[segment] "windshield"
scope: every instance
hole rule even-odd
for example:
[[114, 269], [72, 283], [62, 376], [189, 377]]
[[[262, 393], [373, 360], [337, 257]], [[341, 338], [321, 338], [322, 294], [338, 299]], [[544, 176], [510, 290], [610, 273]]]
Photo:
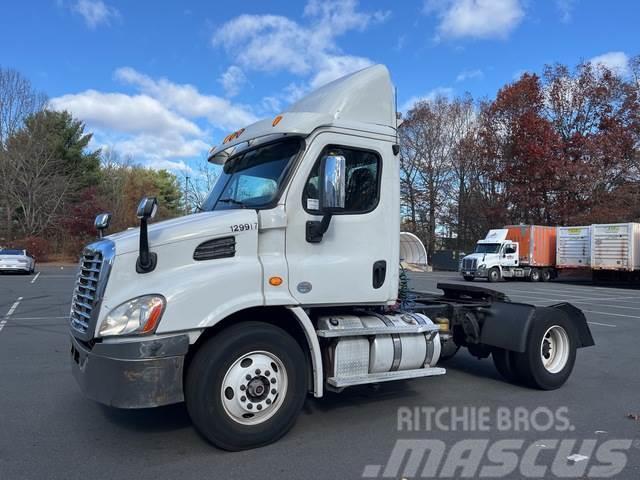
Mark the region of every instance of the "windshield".
[[257, 208], [269, 205], [275, 200], [294, 159], [300, 149], [302, 142], [299, 138], [291, 138], [263, 146], [231, 158], [224, 163], [221, 174], [203, 206], [203, 210], [218, 210], [244, 208]]
[[501, 245], [502, 244], [484, 243], [480, 243], [482, 244], [477, 244], [475, 251], [475, 253], [480, 253], [484, 254], [489, 253], [498, 253], [500, 249]]
[[23, 255], [24, 252], [22, 250], [8, 249], [0, 249], [0, 255]]

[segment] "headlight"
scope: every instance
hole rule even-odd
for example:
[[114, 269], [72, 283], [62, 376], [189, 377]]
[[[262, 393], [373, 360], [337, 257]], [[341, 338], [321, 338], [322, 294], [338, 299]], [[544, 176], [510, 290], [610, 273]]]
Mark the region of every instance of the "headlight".
[[157, 295], [148, 295], [132, 299], [120, 305], [112, 310], [102, 322], [99, 331], [99, 336], [104, 336], [134, 334], [143, 334], [152, 333], [155, 329], [161, 317], [166, 303], [164, 297]]

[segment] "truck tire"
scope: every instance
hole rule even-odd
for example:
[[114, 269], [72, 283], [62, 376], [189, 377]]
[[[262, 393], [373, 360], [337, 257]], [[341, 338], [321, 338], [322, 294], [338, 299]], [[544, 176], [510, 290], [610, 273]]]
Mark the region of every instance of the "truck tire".
[[540, 281], [541, 277], [540, 271], [541, 270], [533, 268], [535, 269], [532, 269], [529, 275], [529, 280], [533, 282], [537, 282]]
[[513, 384], [518, 378], [514, 363], [514, 352], [499, 348], [497, 348], [492, 351], [492, 357], [495, 367], [504, 379]]
[[463, 276], [463, 277], [465, 281], [469, 281], [469, 282], [474, 280], [474, 276], [466, 275], [467, 276]]
[[544, 282], [548, 282], [551, 278], [552, 277], [551, 272], [549, 269], [543, 269], [540, 276], [540, 281]]
[[500, 270], [496, 267], [494, 267], [489, 270], [487, 280], [492, 283], [499, 281], [501, 278]]
[[576, 340], [577, 334], [573, 325], [565, 315], [559, 315], [550, 308], [547, 313], [539, 309], [527, 340], [527, 347], [524, 353], [513, 353], [513, 363], [517, 377], [529, 386], [543, 390], [552, 390], [561, 387], [569, 377], [575, 363], [577, 344]]
[[225, 330], [208, 340], [196, 353], [187, 371], [185, 385], [185, 399], [188, 412], [197, 430], [214, 445], [225, 450], [236, 451], [262, 446], [278, 440], [293, 426], [306, 398], [307, 386], [305, 357], [299, 344], [286, 332], [279, 327], [259, 322], [242, 322]]

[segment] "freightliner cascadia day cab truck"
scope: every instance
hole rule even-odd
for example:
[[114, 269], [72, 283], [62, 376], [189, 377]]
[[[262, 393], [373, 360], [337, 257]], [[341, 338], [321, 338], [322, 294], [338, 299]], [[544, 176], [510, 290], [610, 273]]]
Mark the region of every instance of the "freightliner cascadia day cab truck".
[[556, 227], [552, 227], [528, 225], [515, 225], [489, 231], [486, 238], [478, 241], [474, 253], [464, 257], [461, 264], [461, 273], [465, 280], [472, 281], [476, 278], [484, 278], [491, 282], [495, 282], [501, 279], [526, 279], [532, 281], [547, 281], [556, 276], [555, 264], [556, 256]]
[[[398, 307], [400, 200], [399, 165], [394, 94], [387, 68], [374, 66], [335, 81], [308, 95], [275, 118], [257, 122], [232, 134], [210, 152], [209, 160], [223, 168], [201, 212], [147, 226], [158, 205], [154, 198], [144, 198], [139, 207], [140, 228], [106, 236], [84, 248], [72, 303], [70, 326], [72, 370], [83, 392], [90, 398], [116, 408], [147, 408], [184, 401], [195, 427], [214, 445], [232, 451], [264, 445], [281, 437], [292, 427], [308, 393], [320, 398], [326, 390], [339, 391], [350, 386], [441, 375], [446, 371], [437, 365], [441, 355], [449, 356], [463, 345], [479, 358], [492, 357], [505, 378], [541, 389], [555, 389], [564, 384], [573, 369], [577, 348], [594, 344], [582, 311], [566, 303], [544, 308], [511, 302], [503, 294], [474, 286], [440, 285], [443, 295], [415, 294], [405, 308]], [[108, 225], [108, 214], [95, 219], [100, 231]]]

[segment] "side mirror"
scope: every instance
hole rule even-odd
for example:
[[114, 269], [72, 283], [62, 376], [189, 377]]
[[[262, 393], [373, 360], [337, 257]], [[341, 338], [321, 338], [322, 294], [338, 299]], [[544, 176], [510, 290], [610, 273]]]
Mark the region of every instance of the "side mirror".
[[140, 202], [136, 214], [139, 220], [145, 220], [154, 218], [157, 212], [158, 204], [156, 197], [144, 197]]
[[98, 232], [101, 239], [103, 236], [104, 230], [108, 229], [111, 219], [112, 215], [109, 213], [101, 213], [96, 216], [95, 220], [94, 225]]
[[321, 159], [320, 168], [319, 197], [320, 209], [324, 212], [329, 213], [339, 211], [345, 209], [346, 193], [346, 160], [344, 156], [340, 155], [329, 155]]

